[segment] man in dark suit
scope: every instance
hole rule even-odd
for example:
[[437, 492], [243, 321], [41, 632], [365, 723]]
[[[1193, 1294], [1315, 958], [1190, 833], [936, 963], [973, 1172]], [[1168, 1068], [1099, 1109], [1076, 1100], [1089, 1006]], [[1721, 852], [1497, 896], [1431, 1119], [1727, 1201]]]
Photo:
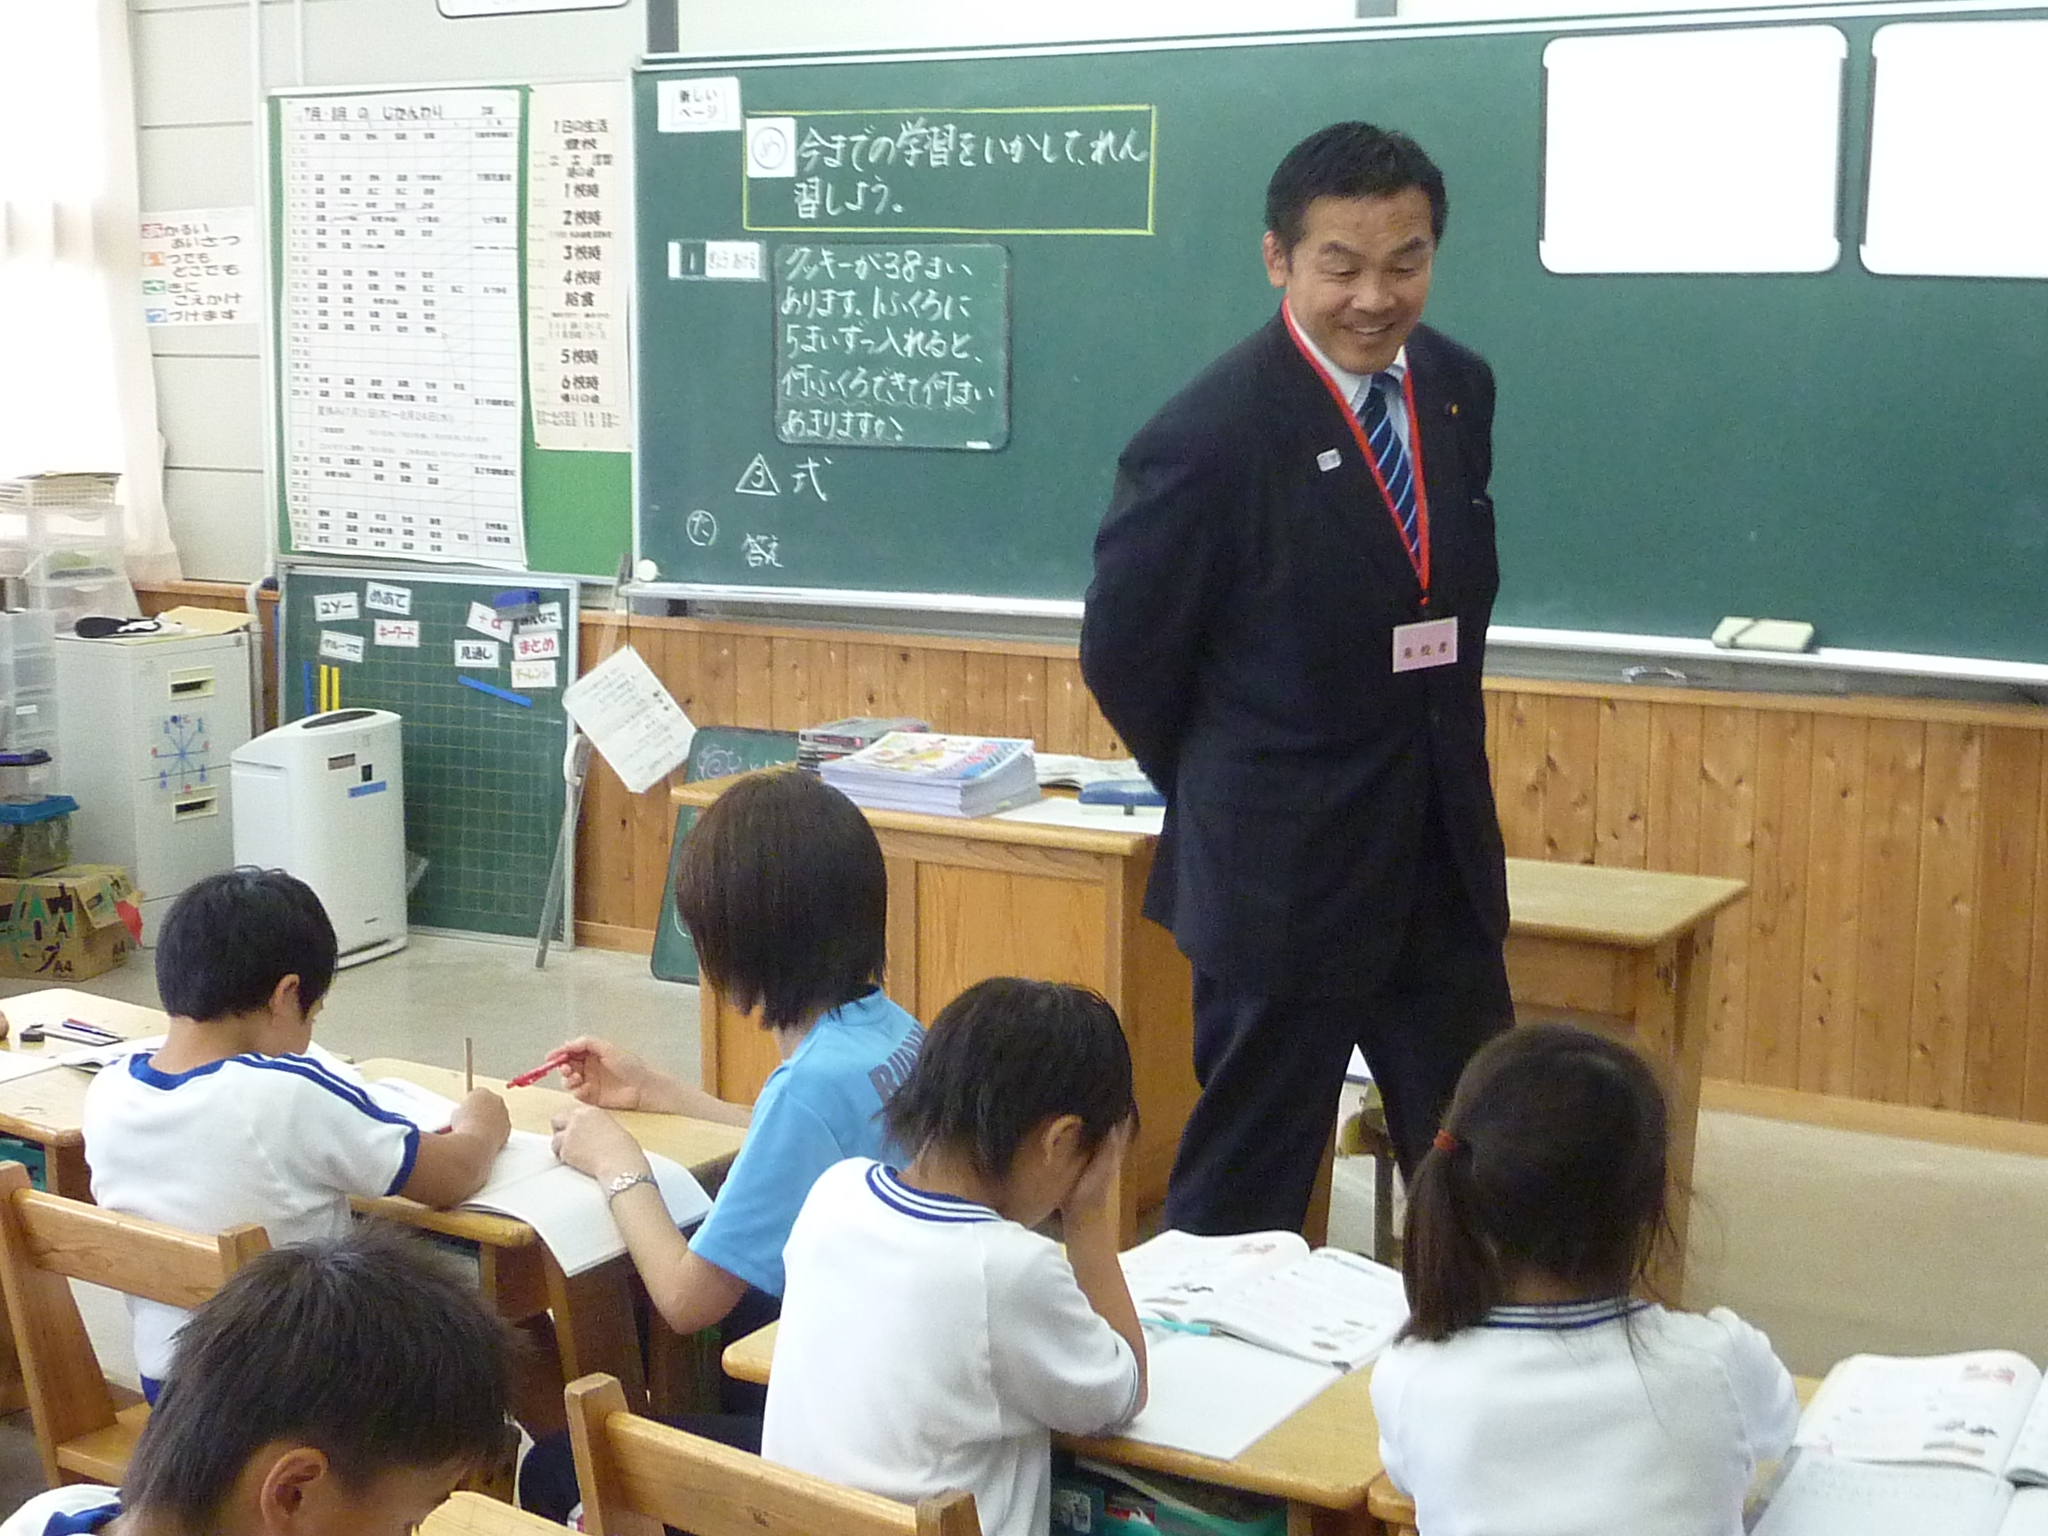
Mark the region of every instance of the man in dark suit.
[[1282, 310], [1167, 403], [1127, 446], [1096, 548], [1080, 646], [1083, 672], [1103, 711], [1169, 802], [1145, 910], [1172, 930], [1194, 969], [1196, 1104], [1170, 1177], [1167, 1224], [1199, 1233], [1300, 1226], [1354, 1043], [1372, 1068], [1405, 1171], [1427, 1150], [1464, 1062], [1512, 1018], [1502, 953], [1507, 917], [1503, 850], [1485, 756], [1481, 661], [1498, 575], [1489, 484], [1495, 380], [1479, 356], [1420, 323], [1446, 207], [1442, 176], [1414, 141], [1358, 122], [1326, 127], [1288, 153], [1268, 185], [1264, 261]]

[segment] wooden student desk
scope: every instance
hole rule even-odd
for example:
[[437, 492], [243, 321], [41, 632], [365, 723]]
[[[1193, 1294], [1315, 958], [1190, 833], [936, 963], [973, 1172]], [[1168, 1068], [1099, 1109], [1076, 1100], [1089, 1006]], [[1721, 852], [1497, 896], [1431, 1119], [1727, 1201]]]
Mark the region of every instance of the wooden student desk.
[[[1066, 1448], [1112, 1464], [1175, 1474], [1211, 1485], [1282, 1498], [1287, 1502], [1289, 1536], [1374, 1536], [1407, 1528], [1385, 1525], [1368, 1507], [1368, 1498], [1390, 1513], [1407, 1510], [1407, 1502], [1386, 1480], [1379, 1453], [1379, 1431], [1369, 1392], [1370, 1368], [1344, 1375], [1234, 1459], [1224, 1460], [1121, 1437], [1092, 1438], [1058, 1435], [1053, 1438]], [[770, 1376], [777, 1326], [772, 1324], [727, 1346], [721, 1360], [727, 1373], [742, 1381], [766, 1383]], [[1794, 1378], [1801, 1405], [1808, 1404], [1819, 1385], [1818, 1379]]]
[[[634, 1325], [631, 1260], [625, 1256], [574, 1277], [565, 1276], [529, 1225], [509, 1218], [471, 1210], [440, 1211], [397, 1196], [355, 1200], [356, 1209], [477, 1245], [483, 1290], [504, 1316], [515, 1321], [551, 1312], [565, 1382], [597, 1370], [616, 1375], [637, 1407], [644, 1407], [646, 1375]], [[52, 1191], [78, 1200], [91, 1200], [81, 1127], [88, 1073], [58, 1068], [0, 1085], [0, 1133], [44, 1146]], [[677, 1116], [626, 1112], [617, 1117], [647, 1149], [671, 1157], [713, 1187], [739, 1148], [744, 1129]], [[160, 1012], [64, 988], [0, 1001], [11, 1027], [9, 1045], [23, 1023], [75, 1017], [136, 1039], [165, 1032], [169, 1020]], [[566, 1093], [538, 1086], [508, 1090], [497, 1080], [479, 1076], [476, 1084], [501, 1093], [515, 1128], [547, 1134], [554, 1116], [575, 1102]], [[372, 1059], [355, 1067], [367, 1079], [399, 1077], [454, 1099], [464, 1092], [461, 1072], [393, 1059]], [[76, 1042], [51, 1041], [48, 1050], [78, 1050]]]
[[[1223, 1460], [1121, 1437], [1095, 1438], [1055, 1435], [1062, 1446], [1115, 1464], [1176, 1474], [1214, 1485], [1280, 1498], [1287, 1501], [1289, 1536], [1342, 1536], [1379, 1530], [1365, 1509], [1369, 1485], [1382, 1473], [1377, 1425], [1369, 1395], [1369, 1371], [1359, 1370], [1342, 1377], [1234, 1459]], [[769, 1378], [777, 1327], [772, 1324], [727, 1346], [722, 1358], [726, 1373], [742, 1381], [765, 1383]]]
[[[632, 1260], [624, 1255], [574, 1277], [565, 1274], [528, 1224], [485, 1212], [433, 1209], [398, 1196], [354, 1200], [355, 1209], [476, 1244], [484, 1293], [504, 1317], [517, 1321], [545, 1312], [551, 1313], [564, 1383], [597, 1371], [617, 1376], [636, 1411], [646, 1411], [646, 1375], [635, 1322]], [[745, 1129], [666, 1114], [614, 1112], [645, 1149], [670, 1157], [714, 1189], [738, 1150]], [[538, 1087], [506, 1089], [501, 1081], [478, 1075], [475, 1085], [496, 1091], [505, 1100], [514, 1129], [549, 1134], [554, 1116], [576, 1103], [566, 1092]], [[372, 1059], [356, 1064], [365, 1079], [400, 1078], [453, 1099], [463, 1095], [463, 1073], [394, 1059]]]
[[562, 1526], [478, 1493], [458, 1491], [417, 1527], [421, 1536], [561, 1536]]
[[[926, 1023], [959, 991], [989, 976], [1010, 974], [1081, 983], [1099, 990], [1117, 1009], [1131, 1046], [1142, 1131], [1125, 1169], [1121, 1200], [1124, 1245], [1138, 1236], [1138, 1214], [1162, 1202], [1175, 1148], [1194, 1101], [1190, 970], [1169, 934], [1140, 915], [1155, 839], [1146, 833], [866, 810], [884, 854], [889, 877], [888, 992]], [[1707, 1012], [1714, 918], [1747, 890], [1740, 880], [1518, 859], [1507, 860], [1511, 923], [1505, 954], [1514, 1000], [1527, 1015], [1564, 1014], [1614, 1029], [1659, 1066], [1670, 1098], [1673, 1223], [1683, 1253]], [[734, 1102], [750, 1102], [777, 1061], [772, 1040], [707, 984], [702, 990], [702, 1075], [706, 1089]], [[671, 792], [676, 805], [707, 806], [735, 779], [680, 785]], [[1308, 1228], [1319, 1234], [1327, 1216], [1327, 1169]]]

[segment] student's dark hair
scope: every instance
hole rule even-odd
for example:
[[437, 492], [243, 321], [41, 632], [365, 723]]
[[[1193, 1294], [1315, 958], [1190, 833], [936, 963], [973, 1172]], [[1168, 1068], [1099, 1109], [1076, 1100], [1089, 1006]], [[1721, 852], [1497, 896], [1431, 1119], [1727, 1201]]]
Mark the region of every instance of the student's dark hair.
[[160, 1001], [169, 1013], [202, 1022], [266, 1007], [278, 983], [288, 975], [298, 975], [300, 1005], [310, 1010], [329, 990], [336, 966], [338, 940], [318, 896], [306, 883], [282, 871], [242, 867], [198, 880], [176, 898], [158, 930], [155, 964]]
[[1430, 204], [1432, 239], [1441, 242], [1447, 218], [1447, 196], [1442, 172], [1411, 137], [1359, 121], [1332, 123], [1303, 140], [1287, 153], [1271, 176], [1266, 193], [1266, 226], [1277, 236], [1283, 249], [1291, 252], [1304, 235], [1307, 210], [1316, 199], [1326, 197], [1351, 199], [1387, 196], [1412, 188], [1422, 190]]
[[1113, 1007], [1096, 992], [1072, 985], [1004, 977], [984, 980], [958, 995], [934, 1020], [907, 1080], [884, 1107], [885, 1124], [896, 1145], [912, 1156], [935, 1145], [959, 1150], [983, 1179], [1002, 1181], [1031, 1130], [1049, 1118], [1074, 1114], [1082, 1120], [1084, 1146], [1091, 1151], [1136, 1113], [1129, 1049]]
[[1529, 1024], [1497, 1036], [1476, 1054], [1463, 1073], [1436, 1145], [1424, 1155], [1409, 1186], [1404, 1254], [1405, 1283], [1411, 1314], [1402, 1336], [1438, 1342], [1479, 1323], [1504, 1299], [1507, 1280], [1519, 1271], [1534, 1271], [1593, 1293], [1616, 1296], [1647, 1287], [1648, 1268], [1671, 1235], [1666, 1208], [1667, 1113], [1664, 1095], [1647, 1063], [1628, 1047], [1585, 1030], [1559, 1024]]
[[212, 1529], [243, 1468], [259, 1449], [274, 1442], [310, 1445], [322, 1451], [344, 1484], [356, 1490], [388, 1472], [486, 1460], [504, 1445], [513, 1341], [509, 1328], [441, 1255], [369, 1222], [341, 1238], [276, 1249], [253, 1260], [195, 1312], [177, 1336], [173, 1361], [123, 1481], [123, 1502], [128, 1511], [193, 1531]]
[[808, 773], [788, 768], [754, 775], [732, 786], [705, 810], [688, 835], [678, 858], [675, 887], [677, 913], [693, 937], [703, 973], [744, 1012], [760, 1009], [763, 1026], [791, 1025], [857, 998], [881, 983], [886, 959], [887, 877], [879, 843], [863, 815], [847, 797]]

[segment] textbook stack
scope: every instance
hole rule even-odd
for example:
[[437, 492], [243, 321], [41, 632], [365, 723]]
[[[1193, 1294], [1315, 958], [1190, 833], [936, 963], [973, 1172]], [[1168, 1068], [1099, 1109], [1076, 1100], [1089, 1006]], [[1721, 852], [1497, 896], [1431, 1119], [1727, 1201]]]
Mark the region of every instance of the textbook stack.
[[1754, 1536], [2048, 1536], [2048, 1399], [2041, 1370], [2023, 1356], [2008, 1351], [1988, 1350], [1936, 1357], [1852, 1356], [1832, 1369], [1802, 1419], [1789, 1466], [1754, 1530]]
[[825, 763], [861, 751], [892, 732], [929, 732], [928, 722], [910, 717], [849, 717], [831, 722], [801, 729], [798, 733], [798, 767], [816, 775]]
[[864, 807], [966, 817], [989, 816], [1039, 799], [1031, 741], [897, 731], [850, 755], [823, 763], [821, 778]]

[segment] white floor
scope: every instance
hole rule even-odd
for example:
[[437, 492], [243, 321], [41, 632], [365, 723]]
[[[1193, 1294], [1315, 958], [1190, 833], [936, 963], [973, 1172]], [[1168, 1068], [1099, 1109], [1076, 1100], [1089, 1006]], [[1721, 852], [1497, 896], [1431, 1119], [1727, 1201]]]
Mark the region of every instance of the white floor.
[[[1729, 1305], [1765, 1329], [1795, 1372], [1814, 1373], [1853, 1351], [1928, 1352], [1998, 1344], [2048, 1359], [2048, 1312], [2038, 1280], [2048, 1259], [2048, 1160], [1940, 1146], [1710, 1111], [1701, 1115], [1687, 1305]], [[552, 1045], [581, 1032], [602, 1033], [694, 1080], [698, 1073], [696, 988], [656, 981], [639, 958], [588, 950], [553, 952], [545, 971], [534, 970], [532, 946], [419, 936], [405, 952], [340, 973], [317, 1032], [324, 1045], [357, 1058], [388, 1055], [459, 1067], [465, 1035], [474, 1040], [478, 1070], [502, 1078], [535, 1064]], [[1333, 1200], [1332, 1241], [1363, 1250], [1370, 1246], [1373, 1177], [1369, 1159], [1340, 1163]], [[0, 1423], [0, 1510], [41, 1486], [24, 1417]], [[86, 987], [153, 1006], [158, 998], [145, 956]], [[33, 984], [0, 982], [0, 1010], [6, 997]]]

